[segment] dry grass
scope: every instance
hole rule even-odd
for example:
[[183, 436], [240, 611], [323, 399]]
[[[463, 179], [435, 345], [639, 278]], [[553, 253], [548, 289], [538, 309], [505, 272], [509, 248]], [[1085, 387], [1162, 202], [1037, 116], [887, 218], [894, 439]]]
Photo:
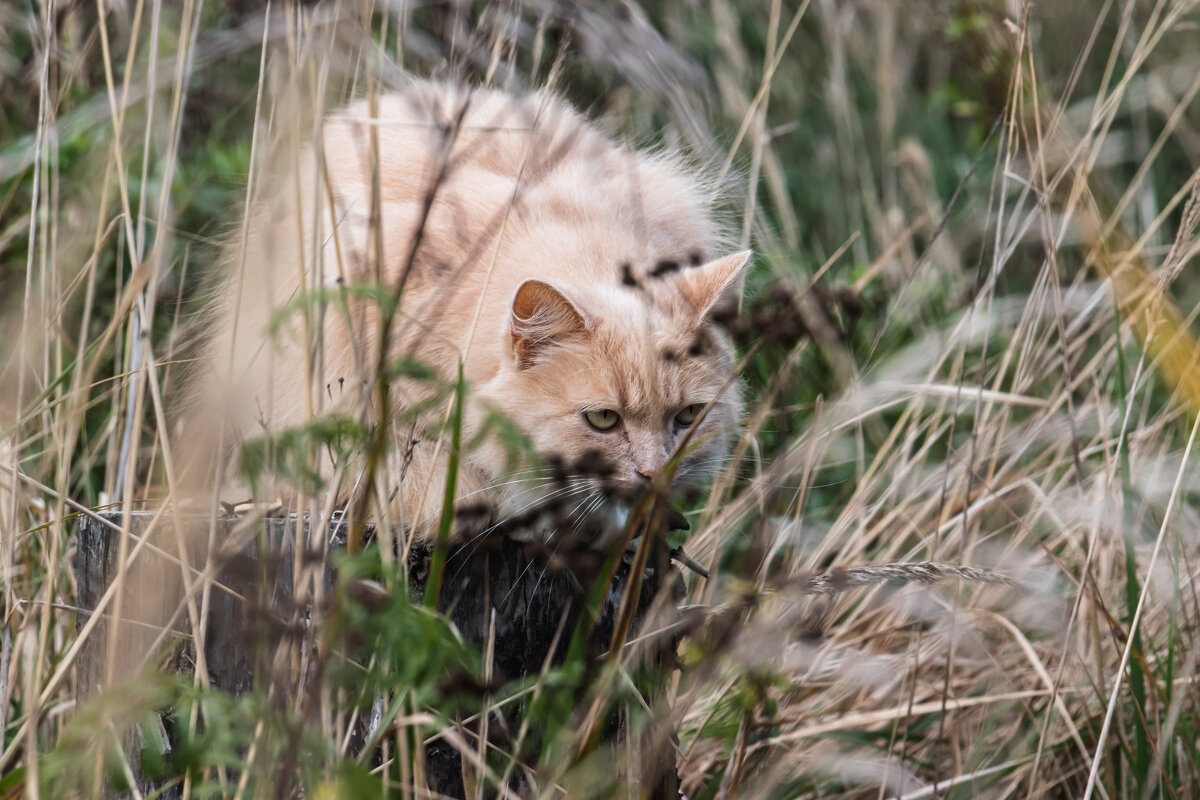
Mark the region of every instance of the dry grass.
[[[681, 146], [730, 175], [742, 239], [759, 253], [759, 285], [774, 277], [802, 291], [806, 338], [761, 346], [746, 367], [757, 394], [735, 455], [695, 513], [685, 549], [711, 576], [687, 578], [691, 625], [655, 713], [675, 723], [679, 772], [689, 797], [1192, 797], [1200, 788], [1197, 640], [1200, 485], [1192, 451], [1200, 416], [1200, 349], [1195, 345], [1200, 168], [1198, 4], [1179, 1], [1026, 5], [966, 0], [927, 7], [876, 0], [634, 5], [527, 3], [278, 7], [270, 14], [153, 1], [54, 10], [0, 7], [0, 132], [0, 404], [0, 518], [4, 624], [0, 646], [0, 790], [8, 797], [92, 796], [104, 771], [131, 772], [116, 744], [132, 724], [165, 703], [202, 746], [185, 794], [353, 796], [369, 772], [371, 792], [420, 797], [419, 742], [439, 732], [493, 779], [529, 766], [543, 795], [623, 796], [604, 781], [638, 766], [628, 752], [588, 749], [577, 716], [537, 752], [506, 761], [442, 718], [435, 698], [397, 690], [384, 767], [354, 771], [334, 680], [321, 687], [321, 715], [297, 733], [291, 716], [308, 692], [235, 700], [205, 689], [203, 662], [191, 687], [150, 677], [75, 707], [75, 659], [94, 628], [74, 611], [73, 518], [113, 503], [162, 509], [173, 480], [169, 402], [195, 328], [199, 274], [209, 267], [266, 146], [325, 105], [386, 90], [405, 69], [515, 86], [554, 82], [620, 135]], [[192, 563], [167, 535], [171, 574], [191, 591], [172, 623], [193, 628], [209, 613], [211, 564]], [[528, 701], [522, 726], [558, 718], [537, 703], [567, 678], [553, 673], [489, 702]], [[584, 699], [624, 696], [636, 651], [591, 678]], [[442, 645], [426, 626], [399, 624], [414, 659]], [[130, 575], [157, 545], [121, 536]], [[828, 286], [866, 306], [857, 322]], [[298, 782], [267, 777], [280, 764], [292, 764]], [[113, 592], [107, 612], [121, 617], [124, 592]]]

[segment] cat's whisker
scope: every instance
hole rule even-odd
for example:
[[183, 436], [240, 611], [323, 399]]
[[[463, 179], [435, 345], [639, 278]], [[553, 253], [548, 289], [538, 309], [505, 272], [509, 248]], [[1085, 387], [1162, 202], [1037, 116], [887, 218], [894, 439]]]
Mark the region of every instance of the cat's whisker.
[[576, 519], [571, 529], [572, 534], [577, 533], [582, 525], [586, 520], [588, 516], [594, 512], [605, 498], [602, 492], [594, 491], [584, 497], [569, 514]]
[[503, 477], [515, 478], [530, 479], [540, 477], [547, 479], [551, 479], [554, 474], [552, 470], [543, 466], [541, 467], [531, 467], [519, 470], [505, 471]]
[[587, 486], [564, 486], [532, 500], [498, 520], [491, 526], [483, 531], [480, 535], [491, 533], [503, 525], [508, 521], [521, 516], [540, 504], [549, 505], [551, 500], [568, 500], [587, 490]]
[[719, 456], [707, 457], [702, 459], [685, 461], [684, 466], [691, 466], [706, 465], [716, 463], [729, 463], [743, 459], [730, 455], [725, 456]]
[[592, 504], [585, 513], [588, 514], [594, 513], [607, 499], [603, 494], [599, 493], [598, 492]]
[[[537, 478], [517, 478], [515, 479], [491, 484], [464, 495], [459, 498], [459, 502], [466, 499], [482, 493], [517, 484], [527, 484]], [[530, 487], [530, 489], [542, 488], [554, 484], [550, 478], [543, 478], [540, 483]]]
[[[543, 566], [541, 573], [536, 581], [532, 590], [529, 595], [531, 598], [536, 597], [542, 580], [546, 575], [549, 567]], [[557, 555], [557, 553], [561, 543], [555, 544], [551, 552], [551, 556]], [[510, 589], [510, 595], [512, 590]]]
[[680, 468], [678, 475], [694, 474], [701, 472], [706, 472], [715, 474], [723, 471], [735, 465], [739, 471], [746, 470], [754, 465], [742, 465], [735, 461], [726, 461], [724, 462], [719, 462], [688, 464]]
[[[464, 545], [473, 545], [467, 554], [473, 555], [486, 536], [495, 531], [508, 521], [520, 516], [535, 507], [539, 502], [544, 503], [554, 499], [568, 500], [587, 490], [585, 486], [577, 487], [563, 487], [545, 496], [532, 501], [519, 509], [507, 515], [469, 539]], [[468, 548], [463, 547], [455, 555], [464, 553]], [[447, 564], [454, 560], [454, 555], [447, 559]]]
[[[519, 516], [541, 504], [548, 504], [555, 499], [565, 497], [571, 497], [578, 490], [573, 490], [569, 487], [559, 487], [547, 493], [534, 498], [515, 510], [508, 513], [496, 520], [490, 525], [477, 533], [469, 539], [468, 543], [473, 542], [497, 530], [507, 522]], [[515, 499], [529, 493], [532, 489], [528, 489], [512, 498]]]
[[[577, 533], [590, 514], [594, 513], [607, 499], [603, 492], [597, 491], [585, 498], [587, 505], [572, 526], [571, 532], [572, 536]], [[541, 583], [547, 574], [548, 568], [544, 566], [529, 596], [536, 596]], [[560, 538], [559, 542], [555, 543], [551, 553], [552, 558], [556, 554], [564, 539]], [[556, 531], [551, 534], [551, 541], [554, 537]]]
[[[574, 488], [567, 485], [562, 485], [549, 492], [544, 494], [540, 494], [536, 496], [524, 506], [517, 510], [507, 515], [508, 519], [522, 513], [540, 502], [544, 502]], [[512, 495], [509, 499], [514, 502], [532, 493], [539, 492], [547, 486], [553, 485], [553, 483], [542, 484], [542, 485], [529, 487], [519, 492]]]
[[587, 505], [572, 526], [571, 533], [574, 534], [578, 533], [583, 524], [587, 521], [588, 517], [598, 509], [605, 499], [604, 495], [599, 492], [584, 499]]
[[[496, 606], [502, 607], [517, 587], [521, 585], [521, 581], [532, 566], [535, 560], [529, 559], [526, 564], [516, 579], [512, 583], [509, 590]], [[531, 597], [536, 595], [537, 588], [535, 584], [534, 590], [531, 594]], [[540, 583], [540, 576], [538, 582]]]
[[573, 518], [582, 506], [592, 501], [592, 495], [588, 494], [568, 512], [568, 516]]

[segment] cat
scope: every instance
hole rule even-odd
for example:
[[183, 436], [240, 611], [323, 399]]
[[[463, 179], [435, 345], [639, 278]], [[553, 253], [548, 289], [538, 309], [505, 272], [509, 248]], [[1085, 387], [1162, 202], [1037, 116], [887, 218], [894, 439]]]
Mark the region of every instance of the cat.
[[[278, 168], [247, 214], [244, 230], [227, 250], [228, 270], [217, 289], [189, 415], [205, 429], [204, 441], [224, 440], [216, 460], [241, 451], [248, 440], [302, 426], [306, 420], [336, 414], [376, 425], [381, 411], [375, 381], [381, 325], [391, 296], [399, 294], [400, 310], [387, 331], [388, 363], [429, 365], [443, 384], [455, 381], [460, 363], [466, 386], [461, 441], [472, 443], [459, 464], [456, 495], [462, 503], [483, 504], [501, 521], [555, 495], [574, 511], [619, 520], [622, 503], [602, 499], [610, 488], [628, 495], [650, 487], [688, 437], [673, 474], [675, 488], [703, 483], [727, 453], [744, 407], [729, 340], [711, 318], [715, 309], [737, 302], [751, 253], [716, 255], [725, 241], [715, 211], [716, 190], [676, 153], [642, 152], [614, 143], [563, 101], [548, 91], [521, 95], [425, 80], [394, 93], [356, 102], [325, 118], [312, 145]], [[446, 418], [451, 398], [409, 370], [400, 369], [387, 394], [391, 421], [385, 481], [375, 492], [418, 537], [429, 536], [441, 514], [449, 444], [431, 431]], [[344, 501], [361, 475], [363, 459], [337, 460], [325, 451], [315, 469]], [[481, 435], [495, 419], [509, 419], [540, 457], [512, 463], [512, 450], [498, 435]], [[601, 459], [606, 474], [556, 483], [546, 462], [573, 463], [582, 458]], [[286, 497], [296, 491], [282, 484], [258, 492]]]

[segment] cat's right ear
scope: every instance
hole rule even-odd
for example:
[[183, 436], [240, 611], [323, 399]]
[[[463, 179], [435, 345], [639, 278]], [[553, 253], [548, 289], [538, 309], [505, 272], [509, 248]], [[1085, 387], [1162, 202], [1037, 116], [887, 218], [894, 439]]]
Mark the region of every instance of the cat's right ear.
[[697, 311], [700, 317], [704, 317], [719, 304], [730, 302], [740, 308], [742, 291], [746, 273], [751, 263], [752, 252], [748, 250], [721, 258], [681, 272], [678, 276], [683, 294]]
[[587, 321], [575, 305], [554, 287], [542, 281], [530, 279], [522, 283], [516, 291], [512, 304], [510, 323], [510, 333], [513, 354], [519, 369], [531, 367], [540, 352], [557, 340], [585, 332], [587, 328]]

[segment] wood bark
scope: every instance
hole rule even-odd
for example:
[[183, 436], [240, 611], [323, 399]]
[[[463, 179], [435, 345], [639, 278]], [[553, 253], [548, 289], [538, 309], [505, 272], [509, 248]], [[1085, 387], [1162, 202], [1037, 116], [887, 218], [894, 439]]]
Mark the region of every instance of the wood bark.
[[[539, 673], [545, 664], [561, 662], [584, 605], [583, 591], [601, 571], [602, 554], [583, 554], [565, 560], [544, 549], [505, 537], [492, 537], [483, 544], [451, 546], [438, 605], [468, 641], [482, 647], [492, 623], [495, 627], [492, 673], [510, 679]], [[297, 520], [293, 517], [262, 519], [260, 533], [238, 552], [225, 558], [216, 581], [234, 592], [211, 589], [203, 654], [212, 687], [237, 694], [248, 692], [267, 677], [261, 643], [270, 626], [304, 625], [308, 613], [304, 604], [295, 602], [292, 578], [296, 562]], [[104, 513], [99, 520], [85, 517], [79, 521], [76, 566], [80, 629], [118, 573], [121, 513]], [[641, 750], [647, 762], [639, 765], [642, 797], [675, 798], [677, 781], [669, 739], [674, 732], [659, 730], [651, 750]], [[101, 619], [78, 655], [78, 699], [81, 704], [102, 688], [109, 661], [108, 619]], [[591, 658], [607, 651], [630, 578], [630, 558], [619, 562], [590, 637]], [[429, 786], [450, 797], [465, 796], [459, 753], [446, 742], [436, 741], [425, 750]], [[664, 547], [658, 547], [643, 578], [629, 638], [633, 639], [663, 587], [680, 586]], [[326, 554], [346, 547], [347, 524], [335, 520], [326, 532], [327, 551], [301, 552], [301, 560], [320, 575], [327, 591], [332, 591], [337, 574]], [[407, 566], [414, 603], [423, 596], [430, 563], [430, 548], [415, 548]], [[645, 651], [644, 664], [660, 676], [673, 667], [674, 641], [670, 635]], [[184, 672], [192, 668], [197, 655], [185, 639], [176, 649], [171, 665]], [[129, 532], [141, 538], [154, 515], [150, 512], [133, 512]], [[601, 737], [611, 741], [626, 735], [619, 714], [608, 720]], [[214, 541], [223, 541], [239, 520], [233, 517], [217, 520]], [[210, 520], [198, 517], [187, 521], [206, 542]], [[148, 647], [156, 630], [147, 625], [132, 647]], [[665, 620], [657, 609], [676, 606], [669, 599], [656, 605], [655, 627]], [[186, 630], [186, 617], [176, 620], [173, 627]], [[310, 541], [305, 523], [300, 541]], [[361, 726], [356, 738], [361, 742], [366, 732]], [[168, 789], [163, 798], [178, 797]]]

